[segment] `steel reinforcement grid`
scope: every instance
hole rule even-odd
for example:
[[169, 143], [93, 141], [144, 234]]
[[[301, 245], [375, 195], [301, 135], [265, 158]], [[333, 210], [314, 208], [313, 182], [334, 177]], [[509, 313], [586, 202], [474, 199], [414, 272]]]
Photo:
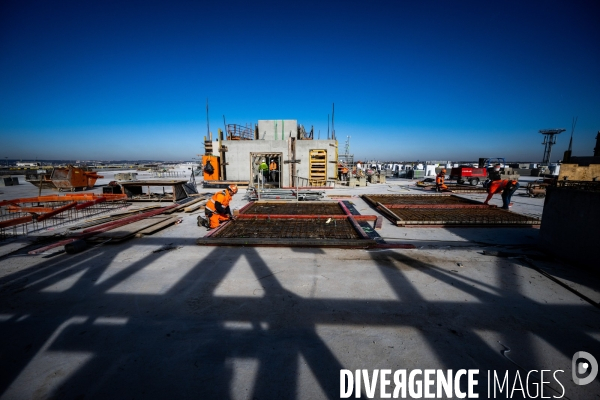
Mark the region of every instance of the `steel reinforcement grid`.
[[336, 201], [336, 203], [326, 203], [322, 202], [316, 203], [288, 203], [270, 203], [266, 202], [264, 203], [254, 203], [246, 209], [244, 209], [240, 214], [277, 215], [346, 215]]
[[500, 225], [524, 225], [528, 226], [541, 224], [539, 219], [491, 207], [481, 208], [433, 208], [407, 209], [392, 208], [387, 210], [397, 217], [397, 225]]
[[[124, 200], [97, 203], [84, 208], [79, 209], [76, 207], [91, 202], [85, 200], [49, 201], [40, 201], [25, 203], [30, 205], [28, 206], [19, 207], [10, 205], [0, 206], [0, 240], [12, 236], [24, 235], [51, 227], [68, 224], [81, 219], [121, 209], [130, 205]], [[72, 203], [78, 203], [72, 207], [56, 214], [56, 212]]]
[[342, 219], [338, 218], [299, 219], [289, 218], [279, 218], [261, 219], [245, 218], [236, 220], [231, 222], [212, 237], [219, 238], [252, 238], [275, 239], [362, 239], [351, 223], [347, 218]]
[[392, 194], [384, 194], [382, 195], [362, 195], [363, 199], [375, 206], [379, 203], [386, 205], [398, 205], [425, 204], [429, 205], [444, 204], [480, 204], [482, 203], [448, 194], [409, 195], [411, 194], [400, 195]]

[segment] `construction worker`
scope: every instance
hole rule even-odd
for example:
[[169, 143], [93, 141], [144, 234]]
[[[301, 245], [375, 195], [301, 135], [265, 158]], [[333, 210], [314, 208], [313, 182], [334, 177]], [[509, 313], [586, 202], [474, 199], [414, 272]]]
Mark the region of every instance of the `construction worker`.
[[489, 171], [489, 178], [492, 182], [493, 181], [501, 180], [501, 168], [500, 164], [495, 164], [493, 169]]
[[489, 199], [490, 201], [494, 194], [501, 193], [503, 204], [501, 208], [508, 210], [511, 204], [510, 202], [511, 198], [514, 193], [519, 187], [518, 181], [514, 180], [496, 180], [490, 182], [488, 186], [488, 195], [486, 199], [483, 204], [488, 206]]
[[349, 171], [347, 167], [345, 166], [343, 166], [341, 171], [341, 175], [342, 181], [347, 181], [348, 179], [348, 173]]
[[442, 169], [436, 176], [436, 192], [440, 192], [449, 188], [444, 184], [445, 179], [446, 169]]
[[501, 195], [503, 202], [503, 204], [502, 208], [508, 210], [511, 205], [512, 205], [511, 200], [512, 195], [513, 195], [520, 186], [517, 180], [507, 180], [507, 182]]
[[259, 166], [259, 169], [263, 177], [263, 182], [267, 182], [268, 180], [269, 168], [267, 164], [266, 163], [266, 159], [263, 158]]
[[205, 204], [205, 212], [206, 220], [200, 216], [198, 218], [198, 225], [204, 226], [210, 229], [217, 228], [221, 222], [235, 219], [229, 205], [232, 198], [238, 191], [237, 185], [231, 184], [224, 190], [220, 192], [216, 192], [210, 200]]
[[269, 165], [270, 177], [272, 182], [276, 182], [277, 181], [276, 177], [277, 171], [277, 164], [274, 159], [272, 159]]

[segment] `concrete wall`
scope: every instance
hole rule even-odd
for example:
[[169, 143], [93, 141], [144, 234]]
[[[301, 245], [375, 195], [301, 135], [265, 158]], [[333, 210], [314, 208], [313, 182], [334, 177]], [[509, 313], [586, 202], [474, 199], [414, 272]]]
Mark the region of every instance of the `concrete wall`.
[[598, 270], [599, 266], [598, 259], [598, 231], [600, 224], [600, 192], [595, 192], [566, 188], [548, 187], [546, 195], [540, 230], [540, 243], [543, 249], [560, 258]]
[[[283, 161], [288, 160], [288, 140], [230, 140], [228, 141], [223, 141], [223, 145], [227, 147], [226, 157], [227, 167], [227, 180], [251, 180], [250, 159], [250, 153], [281, 153]], [[331, 140], [294, 140], [295, 154], [292, 154], [292, 158], [300, 161], [300, 163], [292, 164], [284, 164], [280, 165], [282, 185], [286, 187], [291, 186], [290, 177], [290, 168], [294, 168], [294, 175], [304, 178], [309, 178], [309, 151], [315, 149], [327, 150], [327, 179], [335, 179], [337, 163], [336, 156], [336, 151], [337, 141]], [[213, 148], [218, 150], [218, 141], [213, 141]], [[215, 156], [219, 153], [215, 151]]]
[[[250, 158], [250, 153], [281, 153], [283, 161], [288, 160], [288, 141], [262, 140], [231, 140], [229, 141], [224, 141], [223, 145], [227, 146], [226, 161], [228, 164], [226, 169], [227, 175], [227, 180], [245, 180], [247, 181], [251, 179]], [[282, 184], [289, 187], [289, 171], [288, 166], [291, 164], [283, 164], [279, 167], [282, 168], [281, 176], [283, 179]], [[213, 145], [215, 149], [219, 149], [216, 141]]]
[[297, 120], [259, 120], [258, 123], [259, 140], [282, 140], [286, 141], [291, 132], [292, 139], [297, 137]]
[[572, 181], [591, 181], [595, 178], [596, 180], [600, 180], [600, 164], [593, 164], [586, 166], [581, 166], [577, 164], [567, 163], [569, 164], [561, 164], [558, 180], [564, 180], [564, 179]]

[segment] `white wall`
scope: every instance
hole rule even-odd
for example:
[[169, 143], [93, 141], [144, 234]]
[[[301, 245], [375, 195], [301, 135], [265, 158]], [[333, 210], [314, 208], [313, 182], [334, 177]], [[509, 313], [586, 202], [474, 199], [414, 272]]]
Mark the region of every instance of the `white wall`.
[[[223, 141], [223, 145], [227, 147], [226, 157], [227, 167], [227, 180], [251, 180], [250, 159], [250, 153], [280, 153], [282, 157], [282, 161], [288, 160], [288, 140], [230, 140], [228, 141]], [[337, 167], [336, 152], [337, 141], [331, 140], [295, 140], [295, 155], [292, 154], [292, 159], [300, 160], [300, 163], [292, 164], [286, 164], [282, 162], [280, 166], [280, 175], [282, 179], [282, 185], [286, 187], [290, 186], [290, 167], [295, 169], [294, 175], [304, 178], [309, 178], [309, 151], [315, 149], [327, 150], [327, 179], [334, 179]], [[218, 142], [214, 140], [213, 144], [214, 154], [218, 156]]]
[[259, 140], [282, 140], [286, 141], [290, 134], [293, 138], [297, 138], [297, 120], [259, 120], [258, 123]]

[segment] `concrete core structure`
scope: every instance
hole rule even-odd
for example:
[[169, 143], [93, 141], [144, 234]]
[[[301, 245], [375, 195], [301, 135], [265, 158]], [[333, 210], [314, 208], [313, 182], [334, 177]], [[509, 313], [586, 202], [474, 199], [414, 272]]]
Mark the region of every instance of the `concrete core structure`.
[[[257, 168], [256, 162], [262, 158], [267, 158], [267, 165], [271, 159], [277, 159], [279, 178], [279, 187], [304, 186], [312, 186], [311, 182], [310, 155], [312, 150], [319, 150], [326, 153], [326, 163], [325, 180], [335, 180], [337, 176], [337, 165], [338, 145], [336, 140], [297, 140], [298, 125], [296, 120], [259, 120], [258, 124], [259, 140], [226, 140], [221, 143], [227, 148], [226, 157], [226, 174], [227, 180], [241, 181], [252, 180], [252, 171]], [[213, 141], [213, 149], [219, 149], [218, 141]]]

